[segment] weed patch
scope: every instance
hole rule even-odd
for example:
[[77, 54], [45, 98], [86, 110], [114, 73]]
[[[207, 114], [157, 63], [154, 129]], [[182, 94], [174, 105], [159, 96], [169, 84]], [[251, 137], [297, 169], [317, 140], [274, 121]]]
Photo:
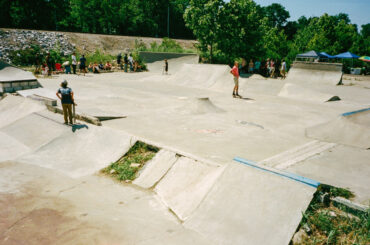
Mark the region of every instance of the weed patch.
[[112, 163], [107, 167], [101, 170], [102, 173], [109, 175], [120, 181], [130, 181], [135, 179], [137, 172], [144, 166], [146, 162], [152, 159], [159, 150], [158, 148], [138, 141], [130, 149], [123, 157], [116, 162]]
[[353, 244], [364, 245], [370, 244], [370, 236], [369, 232], [370, 224], [370, 209], [365, 212], [359, 212], [354, 215], [349, 213], [346, 207], [335, 207], [330, 201], [326, 201], [323, 199], [330, 200], [330, 197], [334, 197], [339, 196], [347, 198], [353, 197], [353, 195], [350, 191], [340, 188], [323, 185], [318, 188], [318, 189], [306, 212], [304, 214], [299, 228], [304, 230], [303, 235], [299, 240], [299, 242], [293, 240], [292, 244], [316, 244], [320, 245], [329, 244], [341, 244], [345, 245]]

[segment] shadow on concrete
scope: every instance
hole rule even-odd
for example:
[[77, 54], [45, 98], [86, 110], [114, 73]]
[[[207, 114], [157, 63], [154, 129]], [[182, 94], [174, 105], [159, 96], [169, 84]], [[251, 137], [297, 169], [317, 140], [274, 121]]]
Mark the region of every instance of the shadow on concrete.
[[72, 132], [76, 132], [74, 131], [84, 128], [88, 129], [88, 126], [85, 124], [73, 124], [72, 127]]

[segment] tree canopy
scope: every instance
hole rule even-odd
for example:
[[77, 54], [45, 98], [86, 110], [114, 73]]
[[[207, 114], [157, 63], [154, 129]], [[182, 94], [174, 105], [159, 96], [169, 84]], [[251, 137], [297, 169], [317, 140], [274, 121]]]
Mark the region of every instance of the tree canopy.
[[360, 33], [356, 24], [352, 24], [348, 14], [342, 13], [333, 16], [326, 14], [319, 17], [301, 17], [296, 21], [289, 21], [290, 13], [281, 5], [276, 3], [263, 7], [257, 4], [252, 0], [160, 0], [155, 1], [149, 0], [87, 0], [35, 0], [31, 1], [21, 0], [0, 0], [0, 27], [52, 30], [110, 34], [161, 37], [167, 37], [167, 30], [169, 26], [169, 37], [174, 38], [197, 39], [199, 43], [198, 47], [203, 57], [214, 63], [230, 63], [237, 58], [264, 59], [268, 58], [292, 60], [299, 53], [311, 50], [323, 51], [333, 54], [349, 51], [362, 55], [370, 55], [370, 24], [363, 25]]

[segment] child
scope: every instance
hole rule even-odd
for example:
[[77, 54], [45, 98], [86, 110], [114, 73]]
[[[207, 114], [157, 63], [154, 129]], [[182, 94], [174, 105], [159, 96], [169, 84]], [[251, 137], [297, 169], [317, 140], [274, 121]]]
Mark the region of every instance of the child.
[[235, 61], [234, 65], [231, 71], [230, 72], [232, 75], [233, 73], [234, 82], [233, 97], [237, 97], [236, 96], [240, 97], [239, 93], [238, 95], [239, 79], [239, 72], [238, 65], [239, 65], [237, 61]]

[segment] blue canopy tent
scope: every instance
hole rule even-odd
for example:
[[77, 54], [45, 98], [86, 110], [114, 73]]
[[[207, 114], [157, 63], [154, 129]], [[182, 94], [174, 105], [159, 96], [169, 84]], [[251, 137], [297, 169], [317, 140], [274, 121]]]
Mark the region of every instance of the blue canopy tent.
[[319, 54], [328, 59], [332, 59], [336, 57], [331, 55], [330, 55], [325, 52], [322, 52]]
[[350, 59], [352, 60], [351, 62], [352, 67], [353, 65], [353, 59], [357, 59], [361, 57], [359, 56], [357, 56], [357, 55], [350, 52], [344, 52], [346, 53], [342, 53], [334, 56], [335, 58], [344, 59]]
[[321, 54], [313, 50], [310, 51], [302, 54], [299, 54], [295, 57], [298, 58], [312, 58], [316, 59], [324, 56], [321, 55]]
[[344, 52], [346, 53], [342, 53], [334, 56], [335, 58], [348, 59], [356, 59], [361, 57], [359, 56], [358, 56], [350, 52]]

